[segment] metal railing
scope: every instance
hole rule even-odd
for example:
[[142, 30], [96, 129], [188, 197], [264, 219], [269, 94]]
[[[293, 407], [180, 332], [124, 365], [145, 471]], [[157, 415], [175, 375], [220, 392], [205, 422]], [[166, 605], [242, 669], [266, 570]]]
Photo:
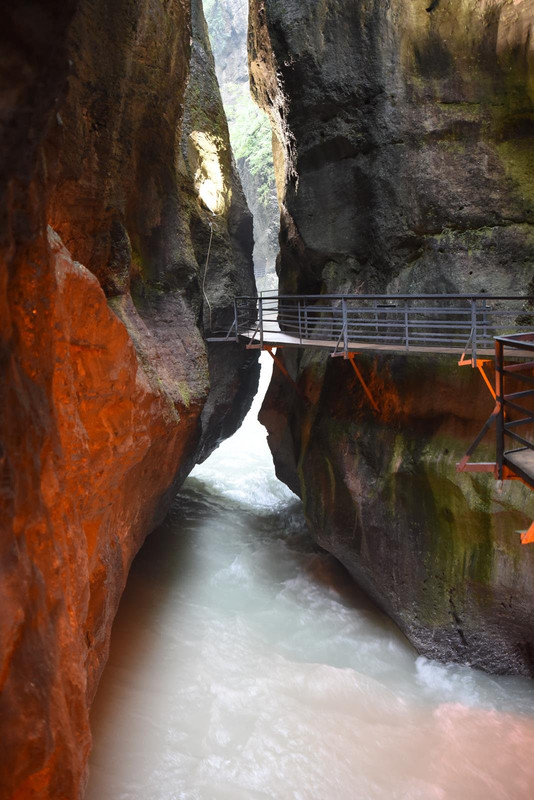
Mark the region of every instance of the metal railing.
[[[496, 397], [496, 456], [497, 476], [501, 481], [506, 467], [534, 487], [534, 442], [531, 438], [534, 434], [534, 375], [534, 361], [514, 363], [506, 363], [510, 348], [515, 352], [526, 351], [534, 357], [534, 332], [495, 337]], [[508, 439], [515, 447], [507, 448]], [[512, 387], [514, 391], [506, 391]]]
[[357, 344], [404, 348], [408, 351], [418, 348], [447, 349], [470, 352], [475, 365], [478, 353], [483, 350], [494, 350], [494, 336], [518, 332], [523, 327], [534, 327], [534, 314], [528, 310], [530, 305], [534, 308], [534, 297], [515, 296], [463, 295], [435, 294], [431, 295], [284, 295], [253, 297], [236, 297], [234, 305], [234, 321], [230, 330], [220, 338], [236, 341], [241, 335], [254, 338], [262, 347], [266, 337], [271, 341], [280, 333], [291, 336], [303, 346], [327, 346], [344, 355]]

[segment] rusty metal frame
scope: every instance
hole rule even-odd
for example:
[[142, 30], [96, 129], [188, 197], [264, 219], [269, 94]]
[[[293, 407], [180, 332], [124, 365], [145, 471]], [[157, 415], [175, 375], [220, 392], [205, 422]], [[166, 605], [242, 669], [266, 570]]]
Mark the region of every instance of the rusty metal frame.
[[356, 353], [354, 352], [349, 352], [347, 355], [347, 359], [349, 360], [356, 375], [371, 405], [376, 413], [379, 413], [379, 408], [363, 376], [356, 363], [355, 359]]
[[[495, 338], [495, 389], [492, 393], [496, 402], [493, 412], [468, 450], [457, 466], [459, 472], [492, 472], [496, 480], [521, 480], [529, 489], [534, 489], [534, 476], [507, 457], [526, 450], [534, 451], [534, 443], [516, 432], [517, 426], [534, 424], [534, 412], [515, 400], [534, 395], [534, 388], [506, 394], [505, 379], [507, 374], [515, 375], [517, 379], [524, 381], [529, 386], [534, 386], [534, 377], [524, 374], [526, 370], [534, 370], [534, 361], [505, 365], [505, 346], [512, 346], [514, 350], [521, 349], [534, 351], [534, 333], [525, 333]], [[496, 462], [469, 463], [469, 458], [494, 422], [496, 426]], [[534, 521], [526, 531], [520, 532], [522, 544], [534, 544]], [[520, 443], [521, 447], [511, 450], [506, 450], [505, 440], [507, 436]], [[509, 408], [527, 415], [520, 419], [512, 420], [507, 413]], [[489, 388], [490, 384], [482, 364], [475, 363]], [[463, 367], [467, 362], [463, 354], [459, 364]]]
[[474, 368], [477, 368], [494, 400], [496, 400], [496, 393], [484, 369], [484, 364], [491, 363], [492, 359], [479, 359], [465, 358], [465, 350], [461, 358], [458, 362], [458, 366], [470, 366]]

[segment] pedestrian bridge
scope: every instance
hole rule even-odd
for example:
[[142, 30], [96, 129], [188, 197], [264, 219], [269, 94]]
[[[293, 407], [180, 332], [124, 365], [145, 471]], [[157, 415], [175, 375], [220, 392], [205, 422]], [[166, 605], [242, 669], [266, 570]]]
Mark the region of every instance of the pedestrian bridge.
[[[349, 360], [371, 406], [378, 414], [380, 398], [374, 398], [354, 357], [359, 353], [424, 354], [428, 356], [453, 355], [460, 366], [469, 365], [479, 371], [494, 400], [494, 408], [483, 428], [457, 466], [458, 472], [491, 472], [498, 481], [518, 479], [534, 489], [534, 296], [448, 295], [283, 295], [235, 298], [234, 318], [229, 330], [213, 333], [208, 342], [244, 342], [247, 348], [268, 350], [282, 372], [296, 391], [301, 392], [274, 348], [327, 348], [333, 357], [340, 356]], [[471, 462], [471, 456], [492, 426], [496, 431], [496, 454], [494, 462]], [[534, 522], [522, 536], [523, 544], [534, 543]], [[495, 385], [491, 382], [484, 365], [491, 361], [495, 367]]]
[[249, 348], [294, 347], [317, 347], [331, 350], [333, 356], [365, 351], [407, 354], [449, 354], [471, 359], [474, 367], [480, 357], [494, 357], [494, 336], [513, 334], [534, 326], [534, 297], [474, 295], [358, 295], [281, 295], [253, 297], [236, 297], [234, 305], [234, 319], [229, 330], [212, 333], [208, 341], [244, 341]]

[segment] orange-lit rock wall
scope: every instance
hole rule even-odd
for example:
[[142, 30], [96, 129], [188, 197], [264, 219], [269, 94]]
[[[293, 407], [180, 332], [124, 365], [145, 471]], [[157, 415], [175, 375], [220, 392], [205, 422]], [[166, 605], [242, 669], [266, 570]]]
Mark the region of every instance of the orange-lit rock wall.
[[[0, 711], [0, 797], [4, 800], [81, 798], [90, 743], [89, 709], [108, 650], [111, 625], [133, 556], [165, 512], [177, 486], [197, 460], [237, 425], [254, 388], [255, 364], [242, 358], [227, 365], [227, 384], [212, 393], [213, 375], [203, 338], [204, 304], [200, 286], [204, 231], [211, 217], [194, 191], [194, 180], [184, 156], [182, 119], [193, 97], [194, 70], [190, 68], [191, 15], [189, 3], [179, 1], [47, 3], [29, 2], [6, 11], [2, 31], [0, 158]], [[231, 312], [230, 290], [253, 291], [251, 222], [228, 158], [224, 178], [235, 189], [233, 203], [218, 217], [213, 239], [214, 261], [224, 276], [211, 299], [216, 315], [224, 322]], [[197, 20], [192, 39], [210, 57]], [[228, 147], [228, 136], [216, 118], [220, 147]], [[209, 115], [203, 121], [206, 130], [215, 122]]]
[[13, 332], [18, 346], [8, 370], [2, 440], [4, 459], [4, 502], [10, 497], [3, 514], [2, 605], [2, 667], [3, 797], [75, 797], [89, 747], [88, 708], [107, 653], [111, 624], [132, 558], [154, 521], [159, 497], [165, 492], [194, 441], [199, 408], [174, 407], [151, 388], [126, 329], [109, 308], [97, 279], [84, 267], [74, 262], [56, 235], [50, 232], [49, 246], [30, 253], [10, 287]]

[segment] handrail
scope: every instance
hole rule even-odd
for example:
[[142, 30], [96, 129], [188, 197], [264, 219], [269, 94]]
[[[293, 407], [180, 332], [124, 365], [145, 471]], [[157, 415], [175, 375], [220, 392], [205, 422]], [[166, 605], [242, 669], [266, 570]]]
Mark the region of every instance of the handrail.
[[342, 345], [344, 357], [355, 344], [380, 345], [402, 347], [408, 352], [418, 347], [455, 348], [464, 353], [470, 348], [472, 367], [477, 365], [479, 351], [492, 349], [495, 335], [516, 332], [521, 315], [525, 313], [527, 304], [534, 304], [534, 296], [471, 294], [369, 295], [353, 294], [305, 295], [241, 296], [235, 297], [236, 339], [250, 331], [254, 322], [259, 321], [261, 347], [267, 335], [272, 345], [276, 333], [294, 336], [300, 346], [331, 346], [336, 356]]
[[453, 294], [387, 295], [383, 294], [279, 295], [267, 296], [263, 294], [259, 297], [243, 295], [234, 299], [234, 323], [224, 338], [228, 341], [238, 341], [240, 336], [247, 336], [258, 322], [260, 344], [276, 344], [277, 334], [292, 337], [303, 347], [318, 346], [331, 348], [335, 355], [343, 353], [345, 357], [357, 346], [402, 348], [406, 352], [423, 347], [462, 353], [462, 363], [469, 363], [463, 358], [470, 349], [472, 367], [477, 366], [479, 354], [493, 350], [495, 336], [517, 332], [517, 328], [530, 321], [529, 306], [534, 307], [534, 296], [473, 294]]
[[[476, 294], [463, 293], [453, 294], [438, 293], [433, 294], [352, 294], [278, 294], [271, 297], [263, 296], [263, 300], [269, 301], [275, 299], [286, 299], [290, 300], [307, 299], [340, 299], [344, 298], [349, 299], [371, 299], [394, 300], [401, 299], [405, 300], [424, 299], [463, 299], [508, 300], [534, 301], [534, 296], [512, 295], [489, 295], [484, 293]], [[250, 295], [243, 295], [235, 297], [238, 300], [252, 300], [256, 301], [260, 298]]]

